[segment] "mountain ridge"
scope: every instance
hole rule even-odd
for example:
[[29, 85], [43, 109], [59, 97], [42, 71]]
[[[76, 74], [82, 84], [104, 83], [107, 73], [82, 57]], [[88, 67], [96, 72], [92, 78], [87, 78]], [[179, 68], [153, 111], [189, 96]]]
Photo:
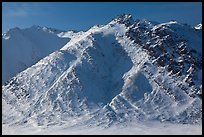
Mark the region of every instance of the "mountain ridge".
[[[122, 15], [114, 19], [106, 25], [102, 26], [94, 26], [85, 32], [81, 32], [70, 40], [66, 45], [42, 59], [37, 63], [18, 74], [9, 81], [8, 84], [2, 86], [2, 99], [5, 104], [9, 104], [16, 112], [9, 116], [3, 115], [3, 123], [12, 125], [35, 124], [39, 126], [61, 124], [71, 122], [70, 125], [79, 123], [83, 124], [112, 126], [115, 122], [120, 123], [134, 119], [143, 120], [157, 120], [162, 122], [183, 123], [193, 124], [201, 122], [202, 118], [202, 85], [201, 81], [202, 65], [202, 53], [199, 49], [201, 45], [202, 39], [193, 28], [172, 21], [167, 23], [156, 24], [145, 20], [138, 20], [134, 21], [130, 15]], [[193, 38], [189, 38], [184, 32], [189, 32]], [[77, 122], [70, 120], [73, 118], [78, 119]], [[2, 110], [8, 110], [5, 105]], [[197, 46], [192, 46], [193, 43]], [[7, 119], [12, 119], [12, 122]]]

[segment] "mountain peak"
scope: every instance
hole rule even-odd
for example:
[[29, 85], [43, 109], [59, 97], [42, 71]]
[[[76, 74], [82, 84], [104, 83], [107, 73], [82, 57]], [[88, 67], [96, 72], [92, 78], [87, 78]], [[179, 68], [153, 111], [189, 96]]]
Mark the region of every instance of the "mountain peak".
[[123, 15], [118, 15], [117, 17], [113, 19], [114, 21], [120, 24], [126, 24], [124, 25], [128, 26], [134, 23], [134, 19], [133, 19], [131, 14], [121, 14]]
[[37, 29], [41, 29], [42, 27], [38, 25], [34, 25], [29, 28]]
[[9, 29], [8, 32], [18, 32], [22, 30], [18, 27], [14, 27], [14, 28]]

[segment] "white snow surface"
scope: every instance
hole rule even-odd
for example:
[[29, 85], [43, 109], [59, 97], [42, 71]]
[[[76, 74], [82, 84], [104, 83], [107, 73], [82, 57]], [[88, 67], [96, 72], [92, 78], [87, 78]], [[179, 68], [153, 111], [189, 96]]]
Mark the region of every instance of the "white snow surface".
[[[202, 134], [202, 124], [200, 124], [202, 119], [202, 99], [196, 93], [195, 87], [190, 87], [182, 78], [187, 76], [178, 77], [167, 70], [167, 66], [160, 66], [154, 63], [156, 59], [151, 57], [146, 50], [143, 49], [140, 43], [136, 43], [125, 35], [132, 25], [135, 25], [130, 15], [126, 15], [115, 19], [108, 24], [101, 26], [97, 25], [92, 27], [88, 31], [75, 33], [71, 32], [62, 32], [57, 34], [59, 38], [63, 37], [70, 38], [70, 41], [61, 48], [43, 58], [35, 64], [14, 76], [8, 83], [2, 86], [2, 118], [3, 134]], [[157, 28], [166, 27], [171, 27], [176, 30], [177, 34], [188, 39], [191, 44], [196, 43], [196, 47], [189, 47], [198, 50], [201, 48], [201, 40], [194, 30], [175, 22], [171, 22], [162, 24], [153, 24], [145, 20], [136, 22], [136, 27], [139, 25], [154, 32]], [[196, 86], [201, 87], [201, 82], [198, 82]], [[5, 40], [11, 38], [5, 36]], [[190, 37], [192, 33], [195, 38]], [[203, 73], [201, 68], [199, 74]], [[183, 33], [188, 31], [188, 35]], [[146, 39], [140, 40], [144, 42]], [[153, 47], [157, 45], [150, 45]]]
[[21, 127], [23, 126], [17, 127], [12, 127], [4, 126], [3, 124], [2, 131], [2, 135], [202, 135], [202, 124], [200, 125], [188, 125], [178, 124], [162, 123], [153, 121], [149, 121], [147, 122], [142, 122], [144, 123], [138, 122], [133, 123], [128, 123], [128, 125], [115, 125], [111, 127], [107, 128], [106, 128], [99, 126], [94, 127], [90, 127], [83, 125], [75, 127], [63, 126], [55, 126], [48, 128], [50, 127]]

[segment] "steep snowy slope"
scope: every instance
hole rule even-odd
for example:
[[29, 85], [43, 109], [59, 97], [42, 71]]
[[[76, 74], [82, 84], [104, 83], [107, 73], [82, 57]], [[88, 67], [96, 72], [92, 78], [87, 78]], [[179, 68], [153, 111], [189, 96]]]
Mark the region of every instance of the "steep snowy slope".
[[[49, 55], [11, 79], [7, 85], [2, 86], [2, 91], [3, 112], [2, 119], [4, 125], [14, 125], [47, 126], [64, 124], [69, 127], [81, 125], [98, 126], [100, 125], [108, 127], [116, 123], [127, 123], [133, 120], [139, 120], [143, 121], [150, 120], [166, 121], [173, 123], [187, 123], [191, 124], [200, 123], [202, 119], [202, 86], [201, 82], [202, 64], [202, 56], [201, 47], [202, 39], [195, 29], [189, 26], [174, 22], [162, 23], [150, 22], [146, 20], [138, 20], [134, 21], [130, 15], [123, 15], [116, 18], [106, 25], [102, 26], [94, 26], [89, 30], [73, 37], [65, 46]], [[6, 110], [11, 110], [13, 113], [6, 115]]]
[[37, 26], [33, 26], [30, 28], [24, 29], [14, 28], [3, 34], [2, 35], [2, 65], [3, 63], [2, 73], [3, 77], [2, 78], [2, 84], [3, 84], [18, 73], [29, 67], [34, 64], [38, 61], [56, 50], [60, 49], [63, 46], [67, 43], [69, 39], [67, 38], [61, 38], [56, 35], [60, 33], [63, 32], [55, 29]]

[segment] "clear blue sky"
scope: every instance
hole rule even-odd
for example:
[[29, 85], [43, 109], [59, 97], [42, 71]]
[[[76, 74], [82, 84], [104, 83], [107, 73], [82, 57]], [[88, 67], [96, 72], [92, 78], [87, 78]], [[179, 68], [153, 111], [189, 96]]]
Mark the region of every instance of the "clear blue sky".
[[33, 25], [37, 25], [51, 27], [64, 30], [86, 30], [92, 26], [96, 24], [105, 24], [111, 21], [115, 17], [120, 14], [126, 13], [132, 15], [134, 19], [142, 19], [144, 18], [148, 20], [160, 22], [166, 22], [171, 20], [175, 20], [182, 23], [186, 23], [192, 26], [201, 22], [202, 20], [202, 2], [2, 2], [2, 31], [4, 32], [9, 29], [15, 27], [25, 28], [30, 27]]

